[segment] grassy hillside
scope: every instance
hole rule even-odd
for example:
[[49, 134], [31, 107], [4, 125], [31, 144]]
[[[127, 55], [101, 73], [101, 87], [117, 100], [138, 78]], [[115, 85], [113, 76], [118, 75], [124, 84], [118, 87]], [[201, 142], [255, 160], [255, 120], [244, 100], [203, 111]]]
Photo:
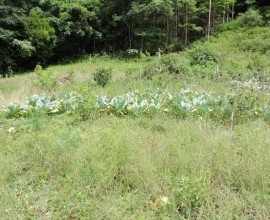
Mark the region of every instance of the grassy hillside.
[[[4, 107], [0, 114], [0, 219], [270, 219], [270, 147], [270, 88], [268, 82], [270, 62], [268, 58], [270, 49], [269, 28], [253, 28], [248, 30], [244, 29], [237, 32], [225, 31], [205, 42], [198, 42], [182, 53], [143, 58], [134, 60], [123, 60], [107, 57], [92, 57], [70, 64], [53, 66], [43, 70], [36, 68], [35, 72], [0, 80], [0, 105]], [[7, 104], [11, 102], [23, 103], [24, 99], [35, 94], [52, 96], [39, 107], [40, 103], [19, 105], [19, 111], [7, 111]], [[112, 72], [112, 80], [104, 87], [98, 86], [94, 80], [94, 74], [103, 67]], [[78, 96], [71, 96], [75, 99], [69, 102], [65, 95], [74, 90]], [[136, 112], [134, 104], [137, 100], [139, 104], [149, 103]], [[44, 105], [48, 102], [53, 108]], [[135, 90], [139, 92], [127, 93]]]

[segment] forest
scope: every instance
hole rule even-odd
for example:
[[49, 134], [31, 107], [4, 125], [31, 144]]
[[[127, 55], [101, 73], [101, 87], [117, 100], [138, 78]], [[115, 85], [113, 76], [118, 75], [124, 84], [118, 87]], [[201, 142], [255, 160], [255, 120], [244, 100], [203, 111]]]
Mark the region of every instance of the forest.
[[139, 55], [139, 53], [154, 55], [159, 51], [166, 52], [180, 51], [196, 40], [214, 34], [220, 24], [226, 23], [247, 10], [253, 10], [256, 17], [256, 10], [260, 10], [264, 22], [255, 25], [263, 25], [269, 21], [269, 2], [265, 1], [223, 0], [80, 0], [76, 1], [64, 0], [31, 0], [27, 1], [15, 0], [0, 0], [0, 72], [4, 75], [11, 72], [15, 72], [34, 68], [37, 64], [46, 65], [89, 54], [105, 53], [114, 54], [121, 54], [126, 57]]

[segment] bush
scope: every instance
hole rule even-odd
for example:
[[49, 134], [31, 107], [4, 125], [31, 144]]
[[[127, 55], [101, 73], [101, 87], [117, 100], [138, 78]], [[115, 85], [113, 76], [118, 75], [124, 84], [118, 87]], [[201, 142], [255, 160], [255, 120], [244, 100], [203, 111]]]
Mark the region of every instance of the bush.
[[179, 72], [178, 68], [177, 67], [177, 58], [173, 56], [165, 56], [161, 58], [160, 63], [164, 68], [164, 69], [167, 73], [174, 74], [178, 74]]
[[57, 83], [57, 79], [52, 71], [44, 70], [43, 70], [41, 65], [37, 65], [34, 71], [37, 75], [38, 83], [39, 86], [45, 89], [54, 89], [56, 87]]
[[235, 29], [239, 28], [239, 23], [237, 19], [233, 20], [229, 22], [222, 24], [221, 23], [218, 27], [218, 30], [216, 31], [221, 32], [232, 30], [236, 30]]
[[237, 20], [239, 22], [239, 26], [244, 27], [253, 27], [262, 26], [263, 24], [263, 18], [259, 11], [257, 10], [250, 9], [245, 13], [239, 16]]
[[190, 50], [189, 55], [191, 59], [191, 65], [209, 65], [217, 63], [217, 59], [213, 52], [211, 51], [207, 48], [199, 46], [200, 47], [194, 47], [194, 48]]
[[94, 108], [95, 108], [96, 96], [90, 92], [89, 88], [84, 87], [80, 87], [76, 93], [74, 94], [78, 94], [82, 97], [79, 99], [76, 97], [75, 96], [74, 100], [79, 100], [80, 102], [72, 112], [75, 120], [80, 121], [84, 121], [89, 119], [93, 119], [97, 114], [97, 113]]
[[153, 64], [148, 65], [143, 69], [142, 76], [148, 79], [152, 79], [154, 76], [159, 75], [165, 72], [165, 71], [162, 66], [161, 66], [159, 62], [154, 62], [156, 63], [151, 63]]
[[102, 69], [98, 69], [94, 75], [94, 79], [99, 86], [105, 87], [106, 84], [108, 84], [112, 77], [112, 69], [100, 68]]
[[178, 42], [171, 44], [167, 46], [166, 45], [165, 51], [168, 53], [183, 51], [185, 49], [185, 45], [184, 47], [183, 43], [179, 42]]
[[190, 61], [189, 60], [179, 56], [180, 55], [167, 55], [162, 57], [159, 61], [148, 66], [143, 70], [143, 76], [149, 79], [150, 79], [154, 76], [162, 74], [179, 75], [185, 75], [190, 73], [191, 71]]
[[[264, 24], [263, 17], [258, 10], [249, 9], [246, 13], [241, 14], [238, 18], [227, 23], [226, 23], [219, 25], [218, 31], [223, 32], [221, 31], [235, 30], [242, 27], [243, 28], [258, 27], [263, 25]], [[258, 36], [260, 36], [259, 34]]]

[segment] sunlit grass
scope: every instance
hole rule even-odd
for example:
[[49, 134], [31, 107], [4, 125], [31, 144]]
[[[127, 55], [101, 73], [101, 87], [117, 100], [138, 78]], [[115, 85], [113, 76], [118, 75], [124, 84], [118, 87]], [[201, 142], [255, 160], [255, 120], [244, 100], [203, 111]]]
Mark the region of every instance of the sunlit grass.
[[[192, 180], [198, 179], [204, 183], [206, 188], [205, 194], [199, 195], [204, 203], [200, 207], [190, 208], [192, 213], [201, 218], [220, 218], [225, 217], [229, 219], [237, 216], [267, 219], [269, 210], [269, 152], [270, 139], [268, 134], [270, 130], [269, 126], [260, 120], [237, 126], [232, 134], [227, 128], [205, 120], [177, 120], [173, 118], [151, 118], [143, 117], [138, 119], [130, 118], [105, 117], [80, 123], [74, 123], [72, 117], [59, 116], [50, 119], [41, 117], [9, 121], [4, 126], [0, 135], [1, 143], [1, 179], [1, 205], [0, 216], [5, 217], [33, 216], [43, 218], [50, 216], [57, 218], [107, 218], [114, 219], [128, 217], [154, 219], [158, 216], [166, 216], [170, 218], [179, 218], [182, 214], [178, 206], [180, 202], [173, 192], [179, 188], [178, 182], [183, 177], [187, 177]], [[159, 196], [167, 196], [170, 203], [166, 209], [153, 205]], [[18, 131], [14, 134], [8, 134], [7, 129], [12, 125]], [[187, 195], [194, 189], [185, 188]]]

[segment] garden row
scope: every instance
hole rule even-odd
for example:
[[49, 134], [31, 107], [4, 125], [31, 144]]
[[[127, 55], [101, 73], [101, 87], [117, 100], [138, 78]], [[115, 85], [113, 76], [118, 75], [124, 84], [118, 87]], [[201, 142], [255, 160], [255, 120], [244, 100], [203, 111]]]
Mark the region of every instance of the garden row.
[[247, 119], [256, 118], [270, 119], [270, 97], [253, 91], [242, 91], [229, 94], [223, 96], [219, 96], [213, 93], [208, 93], [204, 91], [192, 91], [188, 89], [183, 89], [178, 92], [172, 93], [159, 89], [154, 90], [147, 90], [143, 92], [135, 91], [122, 95], [113, 97], [101, 96], [93, 96], [90, 91], [84, 92], [71, 92], [61, 98], [56, 96], [35, 95], [24, 102], [20, 104], [16, 103], [10, 103], [4, 110], [9, 118], [27, 117], [37, 113], [41, 113], [51, 115], [65, 113], [75, 113], [78, 111], [83, 111], [85, 115], [88, 112], [96, 112], [102, 114], [113, 114], [119, 116], [130, 115], [135, 116], [161, 114], [168, 114], [185, 118], [189, 116], [197, 116], [210, 118], [215, 120], [228, 121], [234, 120], [236, 122]]

